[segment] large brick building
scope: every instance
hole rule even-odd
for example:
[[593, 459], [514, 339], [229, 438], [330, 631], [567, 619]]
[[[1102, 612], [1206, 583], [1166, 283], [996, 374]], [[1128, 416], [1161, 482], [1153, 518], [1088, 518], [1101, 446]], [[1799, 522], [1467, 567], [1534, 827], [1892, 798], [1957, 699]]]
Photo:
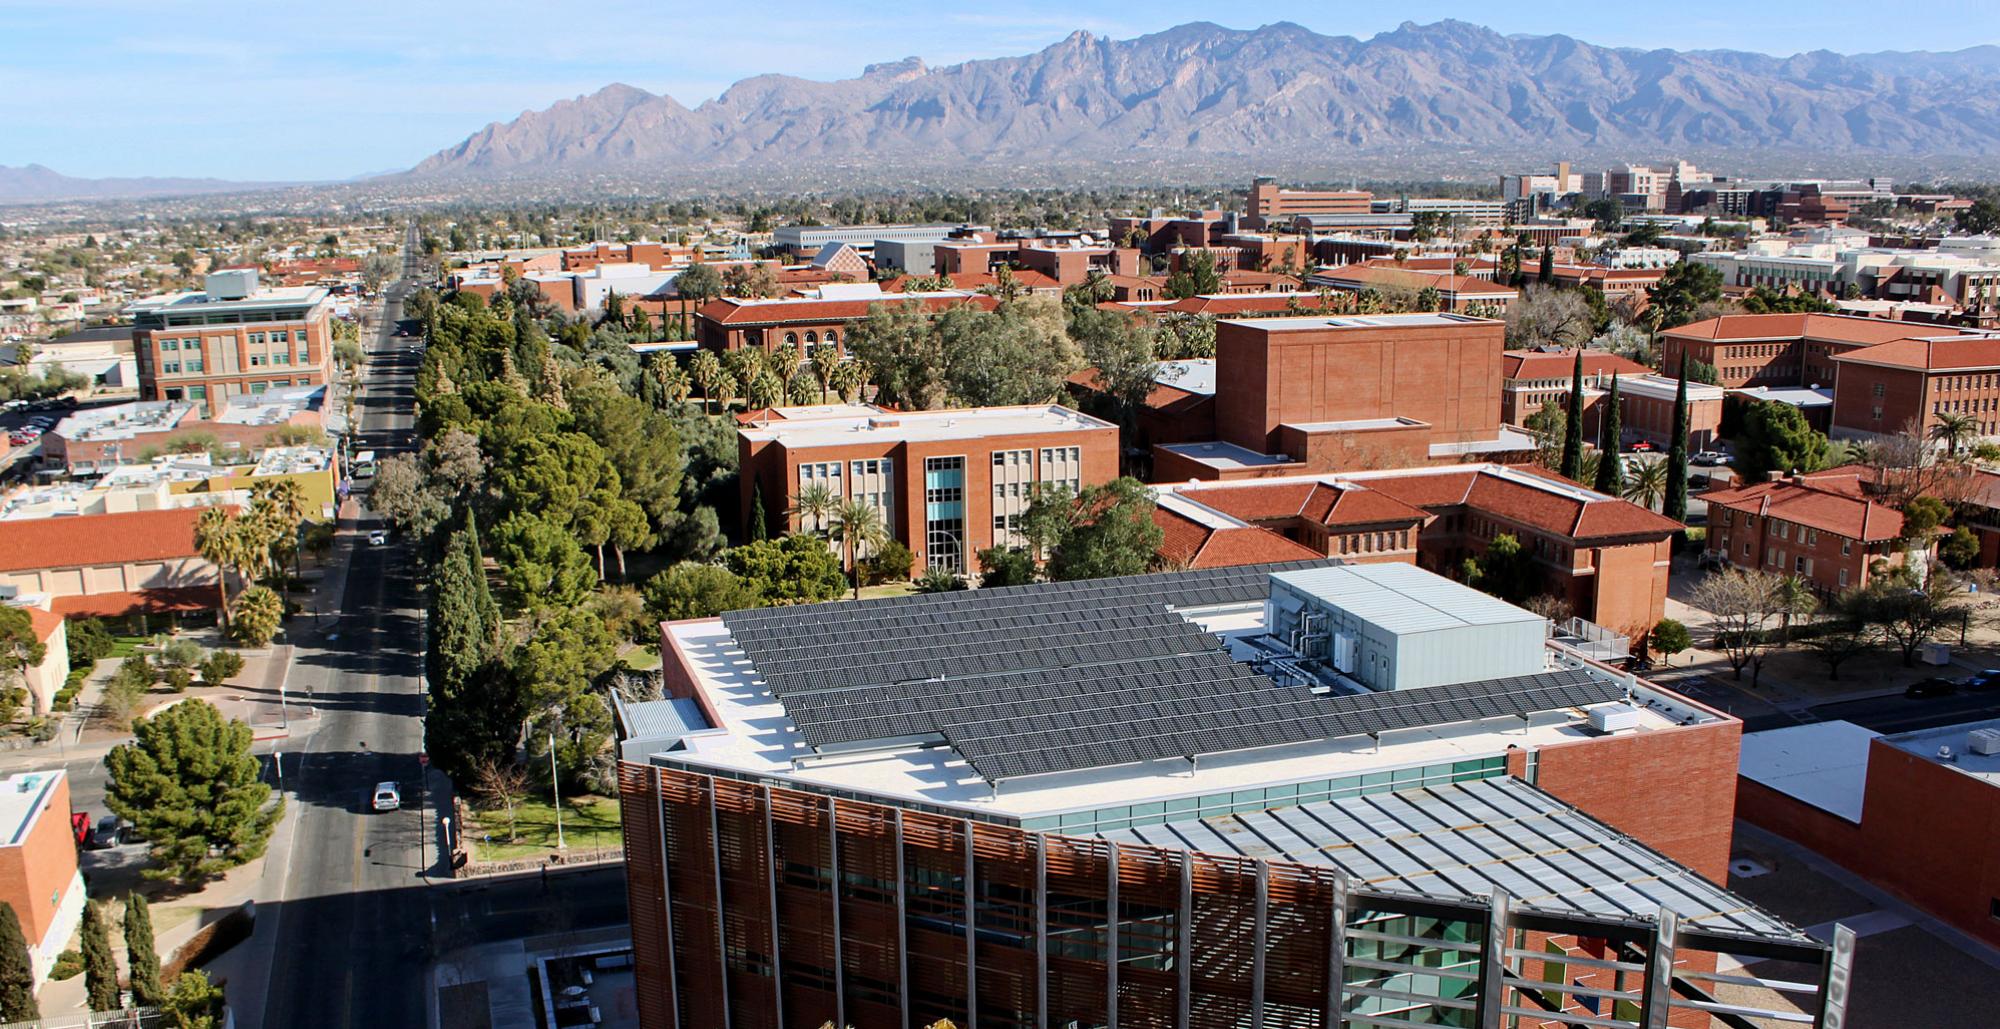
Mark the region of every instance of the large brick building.
[[1718, 384], [1726, 388], [1754, 386], [1832, 386], [1838, 372], [1834, 356], [1896, 340], [1956, 334], [1951, 330], [1914, 323], [1830, 314], [1762, 314], [1754, 315], [1729, 315], [1684, 325], [1661, 333], [1662, 368], [1677, 369], [1683, 357], [1716, 367]]
[[1019, 521], [1039, 486], [1063, 486], [1074, 492], [1110, 481], [1118, 475], [1118, 436], [1116, 426], [1063, 407], [1042, 406], [894, 412], [866, 405], [828, 405], [770, 410], [739, 430], [739, 477], [746, 531], [751, 513], [761, 504], [772, 532], [823, 529], [795, 509], [800, 490], [815, 484], [825, 485], [838, 497], [875, 505], [893, 536], [911, 549], [917, 565], [965, 573], [979, 571], [976, 552], [995, 545], [1020, 546]]
[[177, 613], [212, 609], [219, 601], [215, 566], [197, 553], [193, 537], [200, 506], [61, 517], [0, 520], [0, 584], [21, 593], [49, 596], [53, 611], [66, 616], [116, 617], [134, 613]]
[[1863, 437], [1912, 431], [1927, 439], [1941, 416], [1951, 415], [1971, 419], [1976, 437], [2000, 435], [2000, 335], [1949, 335], [1934, 338], [1902, 339], [1837, 354], [1831, 427], [1837, 437]]
[[[900, 1025], [1164, 1027], [1567, 1024], [1708, 1026], [1712, 1010], [1675, 998], [1707, 995], [1721, 952], [1790, 960], [1844, 983], [1851, 933], [1829, 947], [1725, 891], [1739, 723], [1727, 715], [1549, 644], [1542, 619], [1413, 568], [1304, 562], [743, 612], [662, 626], [663, 678], [672, 720], [624, 710], [620, 790], [640, 1023], [662, 1027]], [[1799, 1006], [1825, 1027], [1839, 1025], [1843, 998], [1805, 985]]]
[[[1472, 465], [1437, 468], [1162, 485], [1154, 489], [1236, 522], [1266, 529], [1314, 552], [1349, 562], [1413, 564], [1449, 576], [1460, 575], [1465, 559], [1480, 556], [1498, 535], [1512, 535], [1532, 555], [1547, 594], [1565, 602], [1575, 614], [1635, 639], [1642, 638], [1665, 613], [1671, 539], [1680, 524], [1626, 500], [1595, 493], [1526, 466]], [[1277, 554], [1241, 543], [1232, 548], [1244, 554]], [[1221, 564], [1220, 553], [1208, 557], [1212, 566]]]
[[0, 781], [0, 901], [10, 905], [20, 921], [37, 983], [48, 975], [80, 923], [87, 898], [70, 824], [71, 810], [69, 782], [63, 770], [16, 773]]
[[1902, 513], [1865, 489], [1866, 470], [1845, 467], [1702, 493], [1709, 511], [1706, 548], [1711, 556], [1743, 569], [1800, 577], [1822, 594], [1831, 595], [1866, 586], [1878, 559], [1895, 568], [1906, 561]]
[[2000, 719], [1883, 735], [1846, 721], [1822, 722], [1745, 735], [1737, 802], [1743, 820], [1805, 846], [1989, 945], [2000, 946], [2000, 851], [1990, 844], [2000, 837], [2000, 750], [1980, 751], [1980, 738], [1993, 737], [1986, 747], [2000, 746]]
[[1289, 227], [1299, 215], [1365, 215], [1373, 212], [1373, 196], [1371, 192], [1358, 190], [1336, 191], [1319, 191], [1287, 189], [1278, 185], [1274, 177], [1262, 176], [1254, 179], [1247, 195], [1243, 226], [1253, 230], [1274, 227]]
[[810, 356], [821, 347], [832, 346], [837, 354], [845, 352], [841, 343], [850, 322], [867, 317], [876, 304], [915, 304], [933, 314], [964, 303], [991, 309], [998, 304], [994, 297], [962, 290], [888, 294], [864, 285], [833, 289], [831, 296], [763, 299], [724, 297], [704, 303], [694, 315], [696, 337], [702, 348], [717, 351], [752, 348], [770, 351], [787, 344], [798, 347], [802, 356]]
[[[1533, 438], [1500, 424], [1500, 383], [1504, 328], [1501, 322], [1450, 314], [1263, 317], [1222, 321], [1217, 324], [1217, 353], [1207, 402], [1182, 404], [1176, 416], [1164, 405], [1153, 405], [1143, 420], [1151, 433], [1153, 476], [1156, 481], [1228, 478], [1410, 466], [1507, 457], [1533, 452]], [[1201, 442], [1199, 420], [1213, 416], [1213, 438]], [[1186, 431], [1171, 421], [1182, 417]]]
[[321, 287], [260, 288], [255, 269], [231, 269], [209, 274], [204, 291], [172, 294], [134, 302], [126, 308], [134, 323], [134, 343], [141, 399], [195, 402], [218, 412], [230, 397], [292, 387], [325, 385], [331, 378], [331, 306], [328, 291]]

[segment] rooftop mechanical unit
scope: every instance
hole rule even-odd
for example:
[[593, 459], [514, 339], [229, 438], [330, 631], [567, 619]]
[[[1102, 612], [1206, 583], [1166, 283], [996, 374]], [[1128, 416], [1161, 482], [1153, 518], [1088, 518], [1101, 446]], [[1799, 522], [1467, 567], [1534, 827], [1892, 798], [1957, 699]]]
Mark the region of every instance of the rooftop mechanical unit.
[[1609, 704], [1591, 708], [1589, 712], [1589, 719], [1591, 727], [1598, 732], [1609, 733], [1638, 729], [1643, 723], [1643, 713], [1638, 709], [1626, 704]]
[[1433, 573], [1403, 563], [1329, 566], [1273, 573], [1265, 623], [1271, 636], [1307, 662], [1330, 668], [1373, 691], [1400, 690], [1541, 673], [1548, 668], [1548, 621], [1540, 616]]
[[2000, 755], [2000, 728], [1983, 728], [1969, 732], [1967, 748], [1971, 753], [1986, 756]]

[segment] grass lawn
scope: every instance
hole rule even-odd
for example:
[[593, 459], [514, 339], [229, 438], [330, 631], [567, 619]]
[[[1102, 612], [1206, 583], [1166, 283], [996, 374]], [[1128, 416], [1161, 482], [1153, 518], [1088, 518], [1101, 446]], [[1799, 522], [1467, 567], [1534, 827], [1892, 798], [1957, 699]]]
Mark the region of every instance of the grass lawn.
[[640, 646], [633, 646], [618, 655], [633, 670], [650, 670], [660, 668], [662, 663], [661, 657], [657, 649]]
[[[862, 587], [859, 593], [859, 599], [875, 599], [907, 595], [915, 592], [914, 583], [907, 581], [900, 581], [873, 586]], [[849, 590], [842, 599], [849, 599], [853, 597], [853, 591]]]
[[114, 636], [111, 652], [106, 656], [114, 658], [121, 658], [128, 657], [137, 652], [138, 647], [148, 641], [151, 637], [141, 636]]
[[[466, 834], [478, 860], [497, 861], [541, 856], [555, 851], [557, 836], [554, 808], [547, 797], [532, 797], [515, 809], [516, 842], [507, 843], [508, 819], [504, 808], [474, 812]], [[613, 798], [583, 796], [563, 798], [562, 837], [571, 851], [616, 847], [621, 845], [619, 803]], [[490, 833], [493, 843], [483, 842]]]

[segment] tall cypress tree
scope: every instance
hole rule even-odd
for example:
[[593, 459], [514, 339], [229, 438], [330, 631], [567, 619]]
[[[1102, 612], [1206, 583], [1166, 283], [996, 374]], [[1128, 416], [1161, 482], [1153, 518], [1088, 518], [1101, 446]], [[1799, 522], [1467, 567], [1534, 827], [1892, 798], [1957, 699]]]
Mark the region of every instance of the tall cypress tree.
[[1553, 280], [1553, 266], [1552, 247], [1545, 243], [1541, 248], [1540, 261], [1538, 271], [1538, 282], [1542, 284], [1550, 284]]
[[134, 1004], [141, 1006], [156, 1006], [164, 1000], [165, 994], [160, 977], [160, 965], [147, 900], [136, 892], [128, 896], [124, 914], [123, 933], [128, 953], [128, 969]]
[[33, 1021], [41, 1017], [35, 993], [35, 975], [26, 940], [17, 915], [11, 904], [0, 900], [0, 1021], [9, 1022]]
[[748, 526], [749, 541], [761, 541], [768, 538], [769, 527], [761, 490], [761, 484], [753, 485], [753, 493]]
[[1683, 351], [1679, 365], [1679, 377], [1670, 440], [1663, 512], [1669, 518], [1685, 522], [1687, 513], [1688, 491], [1688, 444], [1689, 418], [1687, 394], [1687, 357]]
[[481, 609], [491, 602], [483, 574], [474, 574], [478, 555], [476, 538], [464, 526], [453, 533], [432, 582], [432, 602], [429, 620], [430, 646], [427, 656], [430, 703], [425, 725], [427, 750], [442, 770], [454, 775], [465, 775], [481, 759], [492, 755], [498, 745], [496, 736], [515, 706], [508, 702], [507, 683], [491, 673], [493, 637]]
[[1580, 477], [1582, 443], [1583, 439], [1583, 356], [1580, 348], [1576, 354], [1564, 433], [1559, 473], [1574, 481]]
[[1623, 478], [1620, 445], [1622, 434], [1619, 383], [1615, 373], [1605, 400], [1606, 408], [1600, 419], [1599, 447], [1600, 454], [1594, 488], [1598, 492], [1613, 496], [1621, 495]]
[[93, 1012], [119, 1010], [120, 1004], [117, 969], [110, 945], [107, 929], [98, 902], [86, 902], [82, 918], [81, 935], [81, 953], [84, 966], [85, 983], [89, 1009]]
[[479, 533], [474, 512], [468, 507], [465, 514], [463, 530], [466, 540], [464, 555], [471, 583], [482, 639], [489, 649], [496, 643], [503, 621], [499, 607], [491, 591], [484, 565]]

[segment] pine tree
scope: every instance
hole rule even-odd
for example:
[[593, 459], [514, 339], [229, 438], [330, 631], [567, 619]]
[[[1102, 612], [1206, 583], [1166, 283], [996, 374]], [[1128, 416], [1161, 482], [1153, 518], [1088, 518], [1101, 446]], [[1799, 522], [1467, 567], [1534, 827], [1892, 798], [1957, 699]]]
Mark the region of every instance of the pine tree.
[[1583, 435], [1583, 356], [1580, 349], [1576, 354], [1572, 383], [1566, 415], [1559, 474], [1574, 481], [1580, 476]]
[[156, 1006], [164, 1000], [165, 995], [160, 976], [160, 964], [150, 918], [149, 906], [144, 896], [134, 892], [127, 898], [122, 930], [128, 953], [128, 968], [134, 1004], [141, 1006]]
[[1683, 351], [1678, 374], [1679, 378], [1669, 446], [1667, 474], [1663, 512], [1669, 518], [1685, 522], [1687, 513], [1688, 489], [1688, 444], [1689, 418], [1687, 394], [1687, 357]]
[[1605, 400], [1605, 409], [1600, 421], [1599, 447], [1600, 453], [1594, 489], [1598, 492], [1615, 497], [1622, 494], [1623, 473], [1620, 446], [1622, 432], [1621, 421], [1619, 383], [1615, 373]]
[[760, 485], [754, 485], [748, 528], [749, 541], [761, 541], [768, 538], [768, 521], [765, 509]]
[[119, 989], [117, 969], [99, 904], [94, 902], [86, 902], [82, 918], [81, 949], [89, 1010], [96, 1012], [120, 1009]]
[[9, 1022], [31, 1021], [41, 1017], [35, 993], [35, 976], [25, 937], [17, 915], [11, 904], [0, 900], [0, 1021]]

